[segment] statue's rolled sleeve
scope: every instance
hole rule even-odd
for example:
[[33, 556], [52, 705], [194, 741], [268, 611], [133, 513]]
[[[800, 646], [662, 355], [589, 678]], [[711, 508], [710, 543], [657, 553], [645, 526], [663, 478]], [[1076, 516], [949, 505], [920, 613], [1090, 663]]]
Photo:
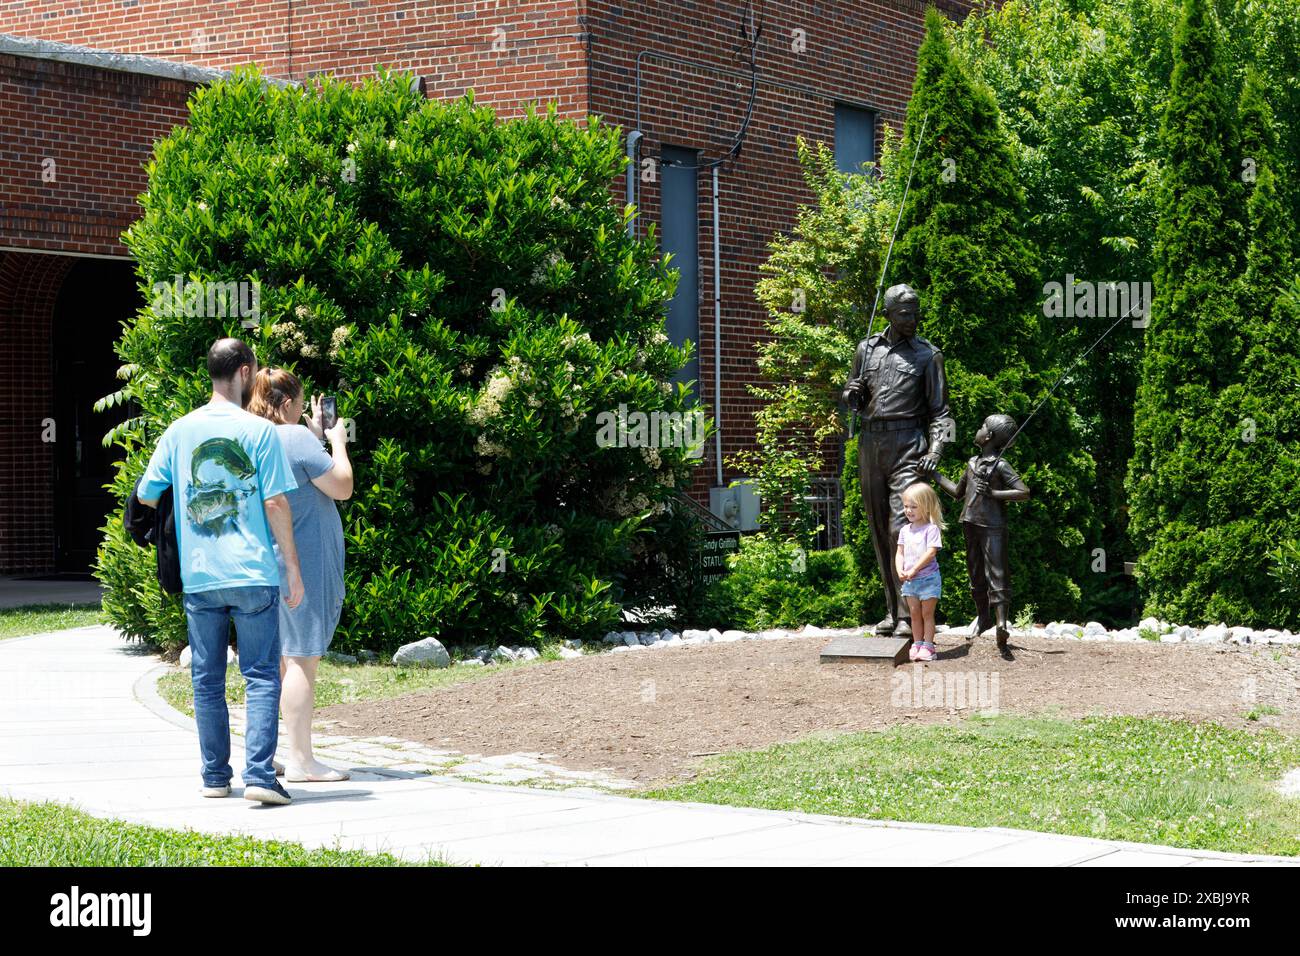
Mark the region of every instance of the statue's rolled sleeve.
[[926, 371], [925, 384], [929, 418], [929, 452], [936, 456], [941, 455], [945, 445], [955, 438], [956, 426], [949, 407], [946, 375], [944, 370], [942, 353], [936, 349]]

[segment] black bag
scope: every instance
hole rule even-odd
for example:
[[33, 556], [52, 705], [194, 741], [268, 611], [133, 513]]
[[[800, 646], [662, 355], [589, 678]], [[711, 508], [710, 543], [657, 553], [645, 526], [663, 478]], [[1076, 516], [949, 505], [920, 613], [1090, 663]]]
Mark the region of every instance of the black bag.
[[125, 507], [124, 524], [126, 529], [136, 543], [143, 547], [152, 545], [156, 548], [158, 565], [157, 578], [161, 587], [166, 593], [179, 594], [183, 592], [173, 504], [173, 490], [170, 486], [161, 495], [156, 508], [149, 508], [138, 500], [139, 481], [138, 479]]

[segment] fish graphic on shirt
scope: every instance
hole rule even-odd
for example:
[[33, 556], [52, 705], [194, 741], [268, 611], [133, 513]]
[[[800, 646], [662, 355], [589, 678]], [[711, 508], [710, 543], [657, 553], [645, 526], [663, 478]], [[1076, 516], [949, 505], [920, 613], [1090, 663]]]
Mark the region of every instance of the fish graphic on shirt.
[[240, 504], [256, 490], [256, 470], [248, 455], [237, 441], [227, 438], [211, 438], [194, 448], [191, 458], [191, 482], [187, 493], [186, 512], [191, 523], [200, 533], [220, 535], [233, 530], [237, 524]]

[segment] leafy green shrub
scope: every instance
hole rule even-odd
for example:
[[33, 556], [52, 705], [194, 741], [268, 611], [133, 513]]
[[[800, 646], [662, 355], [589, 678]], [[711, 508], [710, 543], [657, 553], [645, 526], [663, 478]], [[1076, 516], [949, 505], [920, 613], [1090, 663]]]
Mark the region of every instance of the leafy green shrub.
[[[306, 89], [268, 87], [249, 69], [193, 94], [189, 123], [157, 144], [141, 218], [125, 235], [146, 291], [159, 282], [251, 281], [261, 289], [256, 328], [242, 329], [239, 318], [181, 316], [150, 301], [126, 329], [118, 348], [128, 383], [122, 395], [139, 403], [142, 413], [116, 435], [127, 454], [113, 487], [124, 501], [165, 425], [207, 400], [206, 349], [219, 335], [241, 335], [264, 364], [292, 368], [310, 391], [338, 394], [339, 414], [354, 421], [355, 495], [343, 505], [347, 596], [335, 646], [386, 651], [429, 634], [456, 643], [532, 642], [597, 634], [617, 623], [621, 607], [663, 598], [672, 584], [627, 573], [674, 543], [639, 531], [687, 480], [692, 464], [684, 447], [609, 447], [597, 440], [602, 414], [628, 410], [685, 414], [694, 408], [687, 389], [668, 382], [690, 356], [667, 342], [663, 318], [676, 278], [660, 257], [652, 225], [641, 241], [626, 235], [627, 216], [610, 204], [609, 185], [625, 164], [617, 133], [593, 116], [585, 127], [557, 118], [553, 108], [505, 123], [471, 101], [433, 103], [410, 91], [408, 77], [384, 75], [358, 86], [318, 78]], [[113, 518], [98, 562], [112, 617], [137, 634], [154, 633], [157, 599]]]
[[156, 551], [153, 547], [141, 548], [124, 529], [121, 514], [111, 515], [103, 529], [104, 537], [99, 550], [96, 575], [104, 587], [101, 604], [106, 619], [130, 640], [153, 644], [167, 651], [174, 651], [188, 644], [187, 623], [180, 596], [165, 594], [158, 583]]
[[728, 626], [740, 629], [794, 628], [807, 624], [829, 627], [847, 627], [859, 624], [861, 601], [855, 582], [852, 557], [847, 547], [824, 551], [805, 552], [796, 542], [776, 540], [761, 533], [742, 538], [740, 553], [729, 559], [730, 572], [716, 584], [720, 592], [716, 600], [729, 611], [729, 626], [718, 623], [703, 626]]

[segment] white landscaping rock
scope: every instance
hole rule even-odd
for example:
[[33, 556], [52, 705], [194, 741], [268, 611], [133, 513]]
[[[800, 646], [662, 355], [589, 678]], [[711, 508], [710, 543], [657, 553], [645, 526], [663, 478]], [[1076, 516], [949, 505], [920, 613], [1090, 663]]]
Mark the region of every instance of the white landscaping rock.
[[1228, 629], [1228, 639], [1235, 644], [1249, 644], [1258, 641], [1258, 633], [1251, 628], [1239, 626], [1235, 626]]
[[541, 655], [536, 649], [529, 647], [522, 647], [513, 649], [515, 654], [515, 660], [528, 661], [538, 659]]
[[681, 636], [683, 643], [691, 644], [696, 643], [709, 643], [712, 639], [709, 632], [697, 629], [688, 629], [683, 631]]
[[582, 652], [573, 648], [566, 646], [562, 646], [558, 648], [558, 653], [561, 658], [566, 660], [578, 658], [583, 656]]
[[1227, 628], [1222, 624], [1215, 624], [1201, 629], [1195, 639], [1199, 643], [1218, 643], [1226, 641], [1229, 633]]
[[640, 642], [634, 632], [623, 632], [621, 636], [623, 644], [628, 647], [639, 646]]
[[710, 642], [719, 642], [722, 636], [721, 631], [716, 628], [711, 628], [708, 632]]
[[723, 643], [743, 640], [749, 636], [747, 632], [736, 630], [727, 630], [714, 640]]
[[1164, 634], [1169, 632], [1173, 629], [1171, 625], [1156, 618], [1152, 617], [1148, 617], [1141, 620], [1138, 625], [1139, 631], [1145, 630], [1154, 632], [1158, 635]]
[[393, 664], [401, 666], [423, 666], [444, 668], [450, 665], [450, 656], [440, 641], [432, 637], [428, 637], [422, 640], [404, 645], [393, 655]]
[[502, 662], [514, 662], [517, 658], [513, 650], [505, 646], [498, 646], [492, 653], [492, 659]]
[[1059, 638], [1081, 638], [1084, 632], [1082, 627], [1076, 624], [1064, 622], [1051, 622], [1046, 626], [1047, 636]]

